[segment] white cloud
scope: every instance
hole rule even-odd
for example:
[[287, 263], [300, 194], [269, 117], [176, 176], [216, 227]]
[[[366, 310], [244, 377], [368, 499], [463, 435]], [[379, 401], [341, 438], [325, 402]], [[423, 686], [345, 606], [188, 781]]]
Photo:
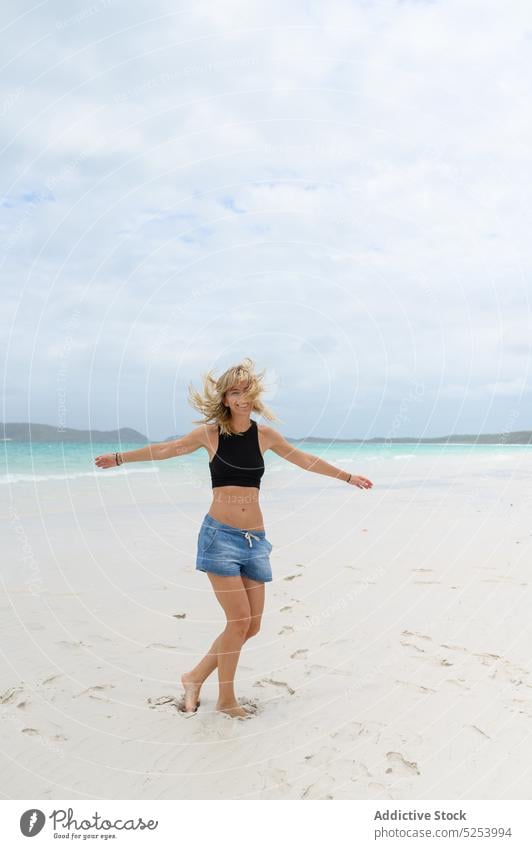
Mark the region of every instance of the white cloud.
[[[31, 384], [26, 383], [28, 350], [60, 351], [69, 312], [80, 311], [75, 360], [81, 386], [97, 345], [93, 377], [107, 398], [115, 398], [118, 366], [160, 386], [183, 385], [215, 361], [225, 365], [247, 354], [276, 372], [286, 431], [303, 433], [317, 394], [321, 432], [334, 429], [346, 380], [358, 403], [342, 435], [360, 434], [371, 421], [374, 435], [386, 432], [399, 399], [418, 378], [428, 387], [411, 424], [412, 432], [442, 432], [464, 400], [464, 423], [482, 422], [491, 397], [518, 398], [528, 385], [530, 314], [527, 285], [531, 256], [528, 187], [531, 174], [532, 125], [527, 84], [531, 70], [529, 7], [523, 0], [504, 7], [496, 0], [433, 2], [312, 2], [297, 4], [212, 0], [173, 10], [165, 3], [97, 1], [77, 11], [66, 3], [4, 6], [8, 37], [0, 96], [5, 145], [1, 158], [5, 201], [0, 208], [1, 260], [5, 293], [2, 328], [11, 339], [7, 363], [8, 386], [25, 384], [36, 408], [50, 372], [47, 357], [33, 359]], [[311, 369], [312, 400], [295, 397], [304, 370]], [[80, 427], [85, 425], [84, 392], [70, 401]], [[155, 409], [153, 432], [170, 430]], [[52, 192], [54, 203], [19, 201]], [[488, 427], [497, 429], [500, 411], [490, 408]], [[107, 426], [107, 405], [102, 401], [100, 426]], [[25, 411], [17, 406], [7, 415], [19, 420]]]

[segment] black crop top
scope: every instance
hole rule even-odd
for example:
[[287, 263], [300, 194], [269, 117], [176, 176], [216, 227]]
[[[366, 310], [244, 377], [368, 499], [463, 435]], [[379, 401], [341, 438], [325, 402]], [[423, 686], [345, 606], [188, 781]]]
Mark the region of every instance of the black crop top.
[[257, 423], [251, 419], [250, 427], [239, 435], [229, 434], [231, 435], [222, 434], [218, 425], [218, 448], [216, 454], [209, 463], [212, 485], [213, 488], [231, 485], [260, 488], [260, 480], [265, 470], [264, 461], [259, 448]]

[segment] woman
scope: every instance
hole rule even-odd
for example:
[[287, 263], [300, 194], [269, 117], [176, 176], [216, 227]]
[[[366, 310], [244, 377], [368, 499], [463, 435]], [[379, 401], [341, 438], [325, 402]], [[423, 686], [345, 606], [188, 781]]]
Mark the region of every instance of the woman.
[[264, 387], [262, 382], [263, 372], [255, 374], [253, 360], [245, 358], [243, 362], [226, 370], [217, 381], [209, 373], [204, 376], [203, 394], [189, 389], [189, 403], [203, 415], [200, 426], [179, 439], [121, 453], [102, 455], [95, 458], [96, 465], [103, 469], [126, 462], [169, 459], [205, 448], [208, 452], [213, 496], [211, 505], [202, 522], [197, 541], [196, 569], [206, 573], [226, 617], [226, 626], [213, 643], [209, 651], [192, 670], [184, 673], [181, 678], [185, 693], [183, 710], [194, 713], [200, 704], [199, 697], [202, 684], [214, 670], [218, 669], [219, 693], [216, 708], [232, 717], [247, 718], [250, 714], [238, 703], [234, 689], [235, 672], [243, 644], [259, 632], [264, 605], [265, 593], [264, 584], [272, 580], [269, 556], [272, 547], [266, 537], [259, 501], [260, 482], [265, 470], [263, 457], [268, 449], [300, 467], [327, 476], [339, 478], [351, 485], [367, 489], [374, 485], [366, 478], [350, 474], [309, 453], [296, 449], [271, 427], [257, 423], [251, 416], [252, 410], [271, 421], [278, 419], [260, 400]]

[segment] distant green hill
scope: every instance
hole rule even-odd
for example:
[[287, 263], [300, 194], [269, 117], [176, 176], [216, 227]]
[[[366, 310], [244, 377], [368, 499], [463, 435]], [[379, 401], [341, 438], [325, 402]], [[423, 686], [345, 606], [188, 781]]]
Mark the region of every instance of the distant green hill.
[[[341, 439], [329, 437], [305, 437], [295, 438], [285, 437], [290, 442], [304, 442], [354, 444], [429, 444], [452, 443], [485, 444], [532, 444], [532, 431], [523, 431], [510, 433], [471, 435], [452, 435], [429, 438], [408, 437], [396, 438], [375, 437], [370, 439]], [[167, 437], [164, 441], [169, 441], [179, 437], [175, 435]]]
[[23, 422], [19, 423], [10, 423], [0, 424], [0, 438], [21, 442], [37, 442], [58, 443], [62, 442], [113, 443], [148, 443], [148, 438], [132, 428], [121, 428], [117, 430], [108, 431], [94, 430], [90, 431], [70, 428], [60, 429], [54, 426], [44, 424]]
[[321, 442], [379, 444], [385, 443], [392, 444], [428, 444], [451, 443], [486, 444], [532, 444], [532, 431], [510, 433], [470, 435], [449, 435], [430, 438], [405, 437], [399, 438], [391, 438], [377, 437], [365, 440], [355, 439], [330, 439], [326, 437], [309, 437], [304, 440], [308, 442]]
[[[69, 428], [62, 430], [49, 424], [27, 423], [0, 423], [0, 438], [23, 442], [86, 442], [99, 443], [146, 443], [150, 441], [146, 436], [131, 428], [122, 428], [110, 431], [92, 430], [92, 431]], [[447, 443], [486, 444], [532, 444], [532, 431], [520, 431], [518, 432], [474, 435], [469, 434], [440, 436], [431, 438], [408, 437], [394, 438], [377, 437], [369, 439], [342, 439], [327, 437], [314, 437], [286, 438], [290, 442], [319, 442], [349, 444], [428, 444]], [[172, 435], [161, 441], [168, 441], [179, 438], [179, 435]]]

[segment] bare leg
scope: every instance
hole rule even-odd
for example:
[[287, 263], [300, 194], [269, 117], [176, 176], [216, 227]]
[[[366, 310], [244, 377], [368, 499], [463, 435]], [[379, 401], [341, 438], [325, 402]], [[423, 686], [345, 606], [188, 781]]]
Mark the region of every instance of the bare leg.
[[182, 674], [181, 681], [185, 691], [185, 712], [194, 711], [198, 705], [201, 686], [209, 675], [217, 668], [218, 660], [219, 645], [221, 633], [215, 640], [207, 653], [197, 665], [191, 670]]
[[[185, 690], [185, 710], [192, 711], [196, 709], [201, 686], [208, 676], [219, 666], [220, 654], [225, 655], [230, 664], [219, 673], [220, 693], [218, 704], [219, 710], [227, 700], [232, 699], [233, 704], [238, 704], [234, 693], [233, 682], [242, 644], [259, 631], [264, 607], [264, 583], [251, 580], [243, 576], [235, 579], [221, 578], [222, 582], [233, 581], [232, 585], [217, 582], [218, 576], [208, 573], [218, 598], [228, 619], [226, 628], [215, 640], [205, 657], [191, 670], [182, 675], [181, 680]], [[242, 595], [242, 585], [247, 595], [248, 608]], [[240, 709], [230, 715], [245, 715], [244, 709]], [[243, 626], [246, 619], [250, 622], [245, 635]], [[249, 619], [246, 615], [249, 608]]]
[[[246, 635], [245, 641], [259, 632], [264, 606], [265, 597], [264, 584], [242, 576], [242, 581], [245, 587], [250, 607], [250, 617], [251, 623]], [[201, 686], [209, 675], [217, 668], [219, 648], [220, 634], [215, 640], [207, 653], [194, 668], [182, 676], [188, 686], [197, 686], [196, 701]], [[195, 708], [193, 703], [190, 709]]]

